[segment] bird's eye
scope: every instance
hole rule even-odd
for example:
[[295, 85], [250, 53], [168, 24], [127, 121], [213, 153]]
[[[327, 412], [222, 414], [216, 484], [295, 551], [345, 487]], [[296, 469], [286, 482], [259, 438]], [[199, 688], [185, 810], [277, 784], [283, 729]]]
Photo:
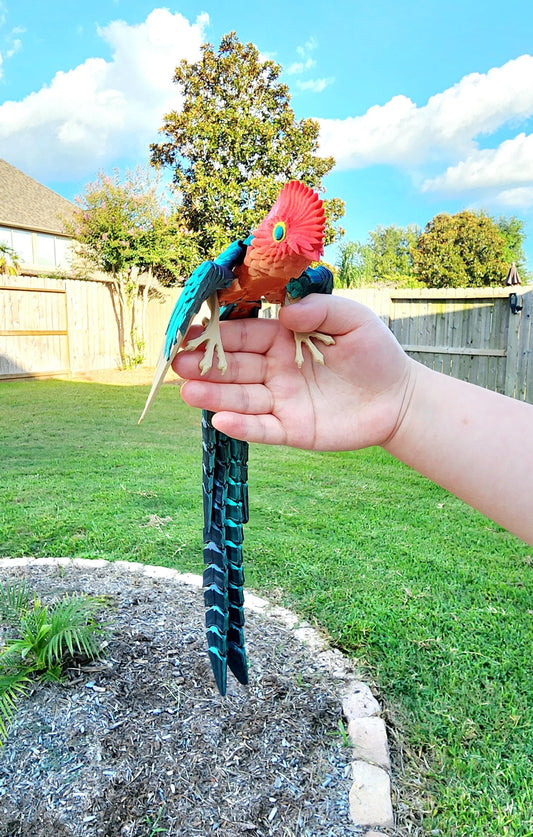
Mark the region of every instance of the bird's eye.
[[274, 227], [272, 232], [272, 236], [273, 240], [277, 242], [281, 242], [285, 239], [286, 235], [286, 225], [282, 222], [278, 222]]

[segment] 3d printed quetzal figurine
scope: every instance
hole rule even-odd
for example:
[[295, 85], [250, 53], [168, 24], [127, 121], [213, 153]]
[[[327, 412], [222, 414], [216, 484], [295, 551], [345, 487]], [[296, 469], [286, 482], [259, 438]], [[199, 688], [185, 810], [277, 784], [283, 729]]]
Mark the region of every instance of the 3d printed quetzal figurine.
[[[325, 216], [322, 202], [312, 189], [297, 181], [291, 181], [284, 186], [270, 212], [248, 239], [234, 242], [217, 259], [202, 263], [186, 282], [169, 321], [165, 342], [148, 399], [140, 420], [144, 417], [171, 363], [182, 344], [192, 321], [206, 300], [211, 312], [211, 318], [200, 337], [186, 344], [185, 349], [192, 349], [206, 343], [205, 353], [200, 364], [202, 375], [210, 370], [216, 349], [219, 369], [224, 372], [227, 366], [220, 335], [219, 319], [257, 317], [263, 299], [274, 304], [284, 304], [314, 293], [331, 293], [333, 285], [332, 273], [326, 267], [309, 268], [310, 264], [322, 256]], [[203, 410], [202, 420], [204, 536], [204, 579], [208, 652], [217, 685], [222, 696], [226, 693], [227, 666], [242, 684], [249, 682], [243, 630], [243, 525], [248, 519], [247, 466], [249, 444], [231, 438], [216, 430], [211, 423], [212, 413]], [[322, 355], [313, 343], [313, 338], [330, 345], [335, 341], [328, 335], [314, 332], [310, 334], [295, 333], [296, 351], [295, 361], [300, 367], [304, 361], [301, 345], [306, 345], [315, 361], [323, 362]]]

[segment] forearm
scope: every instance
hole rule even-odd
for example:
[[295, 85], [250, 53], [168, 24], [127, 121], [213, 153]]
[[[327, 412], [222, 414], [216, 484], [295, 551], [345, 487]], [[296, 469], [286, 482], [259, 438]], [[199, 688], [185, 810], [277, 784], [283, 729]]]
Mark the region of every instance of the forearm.
[[413, 384], [409, 402], [398, 430], [384, 447], [397, 458], [451, 492], [533, 546], [533, 406], [432, 371], [418, 364], [413, 364]]

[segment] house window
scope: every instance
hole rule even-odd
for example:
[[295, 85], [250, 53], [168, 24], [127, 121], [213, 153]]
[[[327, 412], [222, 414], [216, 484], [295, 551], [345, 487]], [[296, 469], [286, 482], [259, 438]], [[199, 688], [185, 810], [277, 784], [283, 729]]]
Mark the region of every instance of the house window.
[[53, 236], [37, 233], [36, 236], [36, 257], [37, 255], [36, 262], [39, 266], [48, 267], [54, 267], [56, 263], [55, 260], [55, 245]]
[[60, 236], [5, 227], [0, 227], [0, 241], [6, 244], [17, 253], [21, 265], [36, 266], [43, 268], [57, 268], [68, 269], [70, 265], [72, 241]]
[[12, 248], [17, 254], [21, 263], [33, 263], [33, 254], [32, 233], [28, 231], [14, 229], [12, 232]]
[[72, 242], [64, 238], [55, 237], [55, 265], [63, 269], [67, 269], [71, 266], [72, 256]]

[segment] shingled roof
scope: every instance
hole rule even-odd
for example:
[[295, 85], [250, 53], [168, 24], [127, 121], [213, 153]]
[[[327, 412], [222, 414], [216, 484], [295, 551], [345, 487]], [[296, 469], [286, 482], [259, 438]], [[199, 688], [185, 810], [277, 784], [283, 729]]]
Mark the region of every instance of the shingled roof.
[[56, 234], [66, 234], [60, 218], [71, 215], [74, 207], [72, 203], [0, 158], [0, 225]]

